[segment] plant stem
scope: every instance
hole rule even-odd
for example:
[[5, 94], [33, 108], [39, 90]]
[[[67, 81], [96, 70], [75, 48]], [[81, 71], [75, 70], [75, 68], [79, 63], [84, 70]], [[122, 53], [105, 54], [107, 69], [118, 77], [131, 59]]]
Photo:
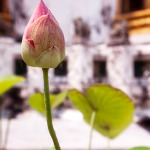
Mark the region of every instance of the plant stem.
[[3, 148], [3, 150], [6, 150], [7, 148], [8, 139], [10, 131], [10, 127], [11, 119], [12, 118], [10, 114], [7, 119], [7, 124], [5, 136]]
[[108, 142], [107, 145], [107, 150], [110, 150], [110, 139], [108, 137], [107, 142]]
[[2, 100], [0, 96], [0, 149], [2, 149]]
[[60, 150], [60, 147], [55, 133], [52, 122], [52, 117], [51, 110], [50, 101], [49, 90], [48, 75], [48, 70], [50, 69], [46, 68], [43, 68], [43, 72], [44, 86], [44, 96], [45, 102], [46, 116], [48, 128], [49, 132], [51, 136], [56, 150]]
[[90, 132], [89, 143], [88, 150], [91, 150], [92, 142], [93, 128], [95, 117], [96, 113], [97, 112], [93, 111], [91, 117], [90, 125], [91, 129]]

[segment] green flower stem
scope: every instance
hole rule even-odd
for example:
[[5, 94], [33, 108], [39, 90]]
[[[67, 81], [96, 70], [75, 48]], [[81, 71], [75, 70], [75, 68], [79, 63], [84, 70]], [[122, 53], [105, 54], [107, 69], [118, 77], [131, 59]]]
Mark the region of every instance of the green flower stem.
[[91, 127], [90, 134], [89, 143], [88, 150], [91, 150], [92, 142], [93, 128], [95, 117], [96, 113], [97, 112], [93, 111], [91, 116], [90, 127]]
[[7, 119], [7, 123], [5, 136], [3, 148], [3, 150], [6, 150], [7, 149], [7, 145], [9, 137], [10, 132], [11, 118], [12, 118], [10, 114]]
[[60, 150], [60, 147], [55, 133], [52, 122], [52, 117], [51, 110], [50, 101], [49, 90], [48, 75], [48, 70], [50, 69], [46, 68], [43, 68], [43, 72], [44, 86], [44, 90], [45, 104], [46, 114], [48, 129], [51, 136], [56, 150]]
[[108, 140], [107, 146], [107, 150], [110, 150], [110, 139], [108, 137], [107, 142]]
[[0, 96], [0, 149], [2, 149], [2, 100]]

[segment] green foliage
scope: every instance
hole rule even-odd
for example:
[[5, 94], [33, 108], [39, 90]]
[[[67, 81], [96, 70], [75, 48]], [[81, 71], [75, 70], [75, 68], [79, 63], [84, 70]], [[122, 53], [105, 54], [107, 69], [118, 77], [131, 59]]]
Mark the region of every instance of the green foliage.
[[54, 94], [56, 95], [52, 94], [50, 95], [51, 107], [54, 108], [61, 104], [66, 98], [67, 96], [68, 91], [65, 91], [58, 94]]
[[70, 99], [77, 109], [83, 114], [85, 121], [89, 124], [90, 124], [91, 116], [92, 116], [92, 112], [96, 112], [94, 123], [94, 129], [95, 129], [99, 132], [105, 136], [110, 138], [114, 138], [118, 135], [132, 122], [134, 109], [133, 103], [123, 92], [108, 85], [104, 85], [96, 84], [98, 85], [93, 85], [86, 89], [86, 91], [85, 95], [79, 91], [74, 89], [75, 90], [70, 90], [68, 95]]
[[45, 114], [45, 110], [44, 99], [44, 95], [41, 93], [37, 93], [33, 95], [29, 98], [29, 105], [34, 109], [43, 114]]
[[137, 147], [129, 149], [130, 150], [150, 150], [150, 148], [146, 147]]
[[4, 77], [0, 78], [0, 95], [1, 95], [12, 87], [18, 83], [23, 82], [25, 79], [23, 77], [12, 75], [5, 75], [7, 76], [2, 76]]
[[[44, 95], [41, 93], [37, 93], [33, 95], [29, 98], [29, 105], [34, 109], [43, 114], [45, 114], [45, 108], [44, 99]], [[50, 94], [50, 98], [51, 106], [52, 109], [58, 106], [59, 105], [66, 99], [67, 95], [67, 91], [63, 91], [65, 92], [62, 92], [58, 94]]]

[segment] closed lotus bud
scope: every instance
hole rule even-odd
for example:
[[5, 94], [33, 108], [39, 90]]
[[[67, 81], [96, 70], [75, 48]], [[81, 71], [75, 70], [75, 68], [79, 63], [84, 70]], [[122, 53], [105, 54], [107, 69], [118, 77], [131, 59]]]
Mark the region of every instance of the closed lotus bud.
[[23, 37], [21, 49], [22, 49], [22, 56], [27, 65], [35, 67], [48, 68], [54, 68], [63, 60], [65, 53], [65, 43], [63, 34], [59, 26], [59, 25], [50, 11], [46, 6], [42, 0], [41, 0], [37, 8], [33, 14], [25, 30]]

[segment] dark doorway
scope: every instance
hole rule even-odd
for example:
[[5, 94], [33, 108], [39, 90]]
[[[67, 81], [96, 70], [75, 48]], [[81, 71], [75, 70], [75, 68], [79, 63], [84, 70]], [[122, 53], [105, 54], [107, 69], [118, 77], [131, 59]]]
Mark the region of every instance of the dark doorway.
[[149, 71], [150, 69], [150, 61], [142, 60], [136, 60], [134, 63], [134, 75], [137, 79], [138, 78], [144, 77], [144, 73], [145, 71]]
[[143, 3], [144, 5], [144, 0], [130, 0], [130, 5], [129, 10], [130, 12], [143, 9], [144, 7]]
[[127, 13], [135, 11], [144, 9], [144, 0], [122, 0], [122, 13]]
[[4, 0], [0, 0], [0, 13], [4, 13], [3, 12], [4, 7], [3, 9], [4, 6]]
[[104, 60], [95, 60], [94, 63], [94, 78], [101, 78], [99, 79], [106, 77], [107, 76], [106, 65], [106, 61]]
[[20, 58], [16, 58], [14, 62], [14, 72], [17, 76], [18, 75], [26, 77], [27, 73], [27, 66], [24, 61]]
[[67, 61], [65, 60], [62, 62], [55, 68], [54, 73], [55, 76], [67, 76]]

